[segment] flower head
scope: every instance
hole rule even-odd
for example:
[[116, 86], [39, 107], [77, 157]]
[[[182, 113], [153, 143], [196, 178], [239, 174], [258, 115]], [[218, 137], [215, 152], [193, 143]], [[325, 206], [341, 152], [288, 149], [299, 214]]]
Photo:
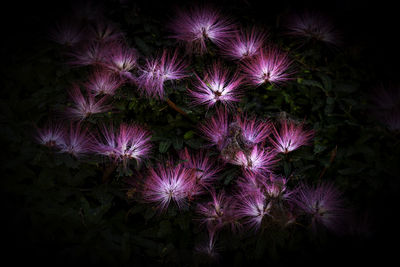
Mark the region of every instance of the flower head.
[[270, 216], [271, 203], [261, 191], [255, 190], [256, 191], [246, 192], [242, 191], [237, 197], [238, 198], [237, 205], [235, 209], [238, 214], [238, 216], [244, 220], [244, 224], [251, 228], [255, 230], [259, 229], [263, 220], [265, 216]]
[[106, 60], [102, 63], [105, 67], [118, 74], [122, 77], [126, 79], [133, 80], [133, 75], [129, 72], [137, 66], [137, 61], [139, 56], [137, 51], [133, 48], [129, 47], [121, 42], [114, 42], [107, 46], [107, 51]]
[[197, 79], [194, 90], [189, 90], [189, 94], [193, 99], [193, 104], [198, 105], [206, 105], [209, 107], [214, 106], [218, 102], [220, 102], [226, 106], [228, 106], [235, 102], [239, 102], [241, 98], [241, 94], [240, 87], [242, 79], [237, 72], [230, 77], [228, 69], [224, 68], [220, 62], [213, 63], [213, 67], [204, 73], [204, 78], [200, 78], [200, 77], [196, 75]]
[[251, 30], [242, 30], [236, 33], [234, 38], [228, 40], [222, 47], [222, 53], [229, 58], [236, 60], [240, 60], [247, 59], [251, 58], [259, 54], [261, 50], [264, 45], [264, 42], [266, 38], [266, 33], [258, 31], [254, 26]]
[[65, 21], [56, 25], [55, 29], [52, 30], [50, 34], [50, 38], [55, 42], [62, 45], [69, 46], [73, 46], [78, 44], [84, 40], [85, 32], [85, 28], [81, 25], [80, 24], [69, 21]]
[[36, 135], [36, 139], [39, 144], [44, 145], [48, 147], [60, 147], [64, 142], [64, 134], [65, 132], [64, 125], [60, 123], [48, 122], [45, 126], [41, 128], [37, 128]]
[[303, 129], [303, 124], [297, 124], [294, 122], [283, 119], [281, 122], [281, 127], [279, 133], [274, 126], [273, 128], [273, 133], [274, 139], [269, 139], [277, 151], [281, 153], [285, 153], [285, 154], [297, 149], [299, 146], [307, 145], [314, 134], [314, 131], [310, 130], [308, 131]]
[[60, 152], [64, 153], [68, 153], [78, 158], [85, 154], [89, 153], [91, 150], [91, 146], [92, 146], [90, 137], [88, 133], [88, 128], [82, 128], [80, 121], [75, 124], [71, 123], [69, 129], [67, 129], [64, 135], [63, 142], [60, 146]]
[[186, 168], [181, 164], [175, 165], [170, 160], [165, 164], [158, 164], [157, 168], [151, 168], [144, 183], [143, 194], [144, 200], [148, 202], [157, 203], [159, 211], [165, 211], [169, 205], [172, 200], [177, 204], [178, 208], [182, 208], [187, 205], [187, 199], [192, 194], [193, 184], [192, 171]]
[[249, 144], [253, 145], [261, 143], [265, 141], [269, 135], [271, 130], [271, 126], [269, 122], [267, 120], [266, 122], [258, 120], [255, 118], [250, 119], [246, 116], [238, 115], [237, 114], [236, 119], [241, 130], [241, 134], [244, 140], [247, 144]]
[[103, 69], [96, 69], [89, 78], [88, 82], [85, 84], [86, 88], [96, 96], [97, 95], [110, 95], [110, 96], [114, 95], [116, 90], [121, 86], [122, 82], [119, 78], [112, 73]]
[[82, 120], [88, 117], [93, 114], [102, 113], [110, 110], [112, 108], [104, 103], [108, 100], [107, 96], [104, 96], [98, 100], [96, 100], [95, 94], [87, 92], [86, 96], [83, 95], [79, 86], [74, 85], [69, 92], [71, 98], [74, 104], [72, 107], [67, 108], [66, 113], [70, 118]]
[[339, 35], [333, 24], [331, 22], [325, 15], [315, 12], [306, 11], [301, 14], [292, 14], [288, 20], [286, 24], [287, 34], [295, 37], [302, 38], [306, 40], [315, 40], [323, 42], [329, 44], [333, 45], [337, 45], [340, 43], [339, 39]]
[[216, 230], [214, 229], [208, 229], [208, 238], [207, 242], [200, 244], [195, 247], [195, 252], [199, 254], [202, 254], [208, 256], [210, 260], [215, 260], [219, 255], [216, 248]]
[[128, 125], [128, 124], [123, 123], [119, 125], [119, 130], [115, 130], [112, 125], [109, 127], [103, 126], [99, 134], [96, 138], [96, 142], [93, 146], [93, 151], [99, 154], [124, 163], [125, 167], [128, 160], [135, 159], [138, 163], [143, 159], [148, 157], [151, 149], [151, 145], [150, 141], [151, 137], [151, 133], [139, 125], [133, 124]]
[[89, 36], [90, 34], [92, 40], [103, 43], [113, 42], [122, 40], [124, 36], [124, 34], [112, 23], [111, 22], [98, 19], [98, 20], [91, 24], [89, 28]]
[[201, 124], [199, 128], [205, 138], [214, 145], [216, 145], [219, 150], [221, 150], [225, 147], [226, 139], [229, 133], [229, 122], [228, 113], [226, 109], [219, 108], [213, 117], [207, 119]]
[[139, 77], [137, 78], [137, 82], [139, 86], [139, 90], [145, 95], [152, 97], [157, 97], [161, 98], [165, 95], [164, 88], [164, 82], [172, 80], [178, 80], [183, 78], [187, 76], [186, 68], [187, 66], [184, 60], [181, 57], [180, 59], [177, 50], [172, 53], [165, 49], [164, 48], [162, 55], [151, 59], [147, 59], [145, 66], [140, 68]]
[[331, 230], [339, 230], [346, 213], [341, 195], [341, 194], [332, 183], [321, 183], [315, 186], [310, 186], [303, 184], [299, 187], [294, 201], [300, 209], [311, 217], [311, 222], [314, 229], [318, 225], [322, 225]]
[[275, 48], [268, 48], [268, 49], [260, 51], [260, 53], [256, 56], [251, 59], [242, 62], [242, 69], [244, 73], [247, 77], [249, 83], [253, 85], [260, 85], [264, 83], [268, 83], [277, 84], [284, 82], [290, 79], [291, 72], [289, 70], [291, 66], [291, 61], [286, 53], [281, 52]]
[[275, 165], [278, 160], [275, 158], [276, 154], [274, 151], [265, 149], [259, 146], [255, 145], [250, 151], [246, 151], [240, 150], [236, 153], [235, 157], [229, 161], [233, 164], [241, 166], [245, 169], [256, 173], [260, 173], [271, 172], [271, 168]]
[[221, 169], [210, 156], [206, 151], [200, 150], [195, 153], [189, 153], [188, 149], [186, 148], [179, 153], [180, 159], [185, 161], [183, 164], [185, 167], [194, 171], [194, 177], [197, 183], [204, 187], [207, 187], [213, 182], [217, 179], [217, 174]]
[[218, 10], [208, 6], [196, 6], [186, 10], [182, 10], [178, 11], [176, 16], [169, 26], [173, 34], [171, 37], [183, 42], [187, 45], [187, 50], [202, 54], [207, 51], [207, 40], [220, 46], [228, 38], [230, 38], [235, 31], [235, 27], [231, 20], [222, 16]]
[[100, 65], [104, 62], [107, 52], [107, 51], [103, 44], [96, 42], [88, 42], [90, 43], [85, 43], [78, 47], [74, 47], [74, 50], [70, 53], [68, 54], [72, 57], [69, 61], [69, 64], [75, 66], [79, 66]]

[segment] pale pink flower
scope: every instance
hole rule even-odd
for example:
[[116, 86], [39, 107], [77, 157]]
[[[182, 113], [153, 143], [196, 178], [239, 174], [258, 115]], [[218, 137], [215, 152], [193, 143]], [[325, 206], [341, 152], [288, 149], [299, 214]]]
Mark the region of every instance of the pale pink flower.
[[249, 152], [241, 150], [237, 152], [235, 158], [231, 159], [230, 163], [241, 166], [245, 169], [257, 173], [266, 173], [271, 172], [273, 166], [277, 163], [278, 159], [276, 159], [276, 153], [272, 150], [265, 149], [260, 146], [255, 145]]
[[166, 81], [170, 81], [182, 79], [188, 75], [187, 70], [186, 72], [187, 65], [183, 58], [179, 56], [177, 49], [172, 53], [165, 49], [164, 48], [162, 55], [150, 59], [146, 59], [146, 64], [140, 68], [139, 75], [136, 81], [142, 94], [148, 96], [148, 97], [163, 98], [165, 94], [164, 89], [164, 84]]
[[122, 77], [129, 80], [135, 80], [131, 72], [137, 66], [137, 62], [139, 57], [139, 55], [136, 49], [129, 47], [123, 42], [114, 42], [107, 45], [107, 50], [106, 59], [103, 63], [103, 66], [118, 74]]
[[91, 152], [91, 146], [92, 146], [90, 137], [88, 133], [88, 129], [82, 127], [80, 122], [73, 124], [72, 122], [68, 130], [67, 128], [63, 138], [64, 142], [60, 146], [60, 152], [64, 153], [68, 153], [78, 158], [82, 156]]
[[213, 67], [204, 72], [203, 79], [196, 75], [197, 80], [194, 86], [195, 90], [189, 90], [189, 94], [193, 100], [192, 103], [195, 105], [206, 105], [209, 107], [214, 106], [218, 101], [226, 106], [229, 106], [240, 101], [242, 96], [242, 91], [241, 93], [240, 87], [242, 79], [237, 72], [232, 75], [229, 74], [229, 70], [223, 66], [221, 62], [216, 62], [211, 66]]
[[41, 128], [37, 128], [36, 131], [36, 135], [35, 137], [38, 143], [45, 146], [53, 148], [53, 147], [58, 148], [64, 143], [64, 134], [65, 132], [64, 125], [60, 123], [54, 122], [48, 122]]
[[241, 134], [245, 142], [252, 145], [262, 143], [267, 139], [270, 134], [271, 130], [271, 124], [267, 121], [262, 121], [258, 120], [255, 118], [249, 118], [245, 115], [239, 115], [239, 113], [236, 117], [236, 121], [237, 121], [239, 126], [241, 129]]
[[99, 20], [98, 20], [93, 23], [90, 26], [88, 30], [90, 38], [95, 41], [103, 43], [113, 42], [117, 41], [121, 41], [124, 37], [124, 34], [118, 29], [116, 25], [109, 21]]
[[99, 95], [110, 95], [110, 96], [114, 95], [116, 90], [122, 85], [122, 81], [117, 76], [110, 72], [103, 69], [96, 69], [91, 75], [88, 80], [85, 86], [88, 90], [96, 96]]
[[263, 50], [256, 56], [248, 60], [242, 61], [242, 69], [249, 83], [257, 86], [266, 83], [279, 84], [285, 82], [290, 79], [290, 75], [292, 74], [291, 67], [291, 61], [286, 53], [282, 52], [275, 48], [270, 48]]
[[186, 10], [179, 10], [174, 19], [169, 26], [173, 34], [171, 37], [186, 44], [187, 50], [191, 52], [195, 52], [201, 54], [205, 53], [207, 50], [207, 41], [210, 41], [215, 44], [222, 45], [227, 38], [231, 38], [236, 29], [231, 19], [229, 19], [221, 15], [220, 11], [209, 6], [195, 6]]
[[273, 145], [278, 152], [286, 154], [304, 145], [308, 145], [310, 141], [314, 135], [314, 130], [303, 130], [303, 123], [296, 124], [295, 122], [283, 119], [280, 123], [280, 129], [279, 134], [274, 125], [273, 129], [273, 134], [274, 138], [269, 139]]
[[90, 116], [90, 115], [107, 112], [112, 107], [104, 103], [108, 100], [108, 96], [104, 96], [97, 100], [94, 94], [87, 92], [86, 96], [83, 95], [79, 86], [75, 85], [69, 92], [71, 98], [74, 104], [72, 107], [67, 108], [66, 113], [67, 116], [73, 119], [83, 120]]
[[74, 47], [73, 51], [68, 54], [72, 58], [67, 62], [71, 65], [76, 66], [97, 66], [103, 64], [107, 54], [107, 51], [103, 44], [96, 42], [85, 43], [80, 46]]
[[205, 120], [199, 127], [200, 130], [203, 135], [212, 145], [216, 145], [219, 150], [223, 149], [226, 143], [226, 139], [229, 134], [229, 122], [228, 113], [226, 109], [218, 108], [216, 112], [212, 117]]

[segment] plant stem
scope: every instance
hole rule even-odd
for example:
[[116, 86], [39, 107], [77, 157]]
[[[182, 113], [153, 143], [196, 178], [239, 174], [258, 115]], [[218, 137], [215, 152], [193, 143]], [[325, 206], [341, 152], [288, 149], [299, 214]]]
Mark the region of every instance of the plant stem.
[[180, 108], [173, 102], [168, 98], [166, 98], [166, 101], [170, 107], [190, 120], [192, 120], [187, 113]]

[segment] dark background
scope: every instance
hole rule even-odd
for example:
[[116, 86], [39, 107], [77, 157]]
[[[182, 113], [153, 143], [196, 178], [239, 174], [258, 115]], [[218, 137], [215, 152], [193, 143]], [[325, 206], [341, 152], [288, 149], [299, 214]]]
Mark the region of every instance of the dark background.
[[[246, 14], [250, 14], [269, 24], [273, 19], [269, 14], [279, 13], [285, 10], [294, 10], [306, 8], [318, 10], [330, 15], [339, 29], [344, 33], [344, 46], [351, 46], [354, 52], [355, 64], [368, 70], [369, 75], [373, 76], [377, 81], [390, 81], [394, 83], [398, 82], [399, 72], [399, 42], [397, 38], [399, 33], [398, 10], [394, 5], [394, 1], [290, 1], [237, 1], [221, 1], [217, 3], [221, 6], [227, 5]], [[34, 53], [36, 48], [45, 40], [46, 32], [55, 22], [58, 18], [65, 15], [70, 6], [70, 2], [64, 1], [12, 1], [7, 7], [1, 6], [1, 42], [2, 81], [7, 70], [7, 63], [23, 56], [28, 56]], [[382, 192], [382, 197], [376, 200], [376, 207], [379, 211], [376, 216], [382, 216], [377, 220], [379, 224], [378, 231], [373, 233], [373, 237], [366, 241], [352, 240], [347, 243], [340, 242], [334, 243], [327, 249], [316, 254], [304, 255], [305, 263], [313, 262], [324, 266], [333, 263], [345, 264], [350, 263], [358, 264], [369, 263], [373, 260], [379, 260], [383, 264], [396, 256], [398, 237], [398, 210], [397, 199]], [[16, 236], [23, 236], [21, 226], [23, 222], [19, 225], [9, 225], [5, 220], [13, 210], [19, 208], [17, 203], [6, 199], [2, 196], [1, 220], [6, 226], [2, 228], [3, 232], [2, 243], [6, 245], [7, 249], [1, 251], [11, 260], [18, 263], [25, 258], [34, 258], [35, 250]], [[161, 20], [168, 15], [168, 11], [174, 6], [186, 1], [149, 1], [136, 1], [137, 5], [141, 6], [144, 12]], [[7, 98], [7, 92], [1, 92], [2, 97]], [[336, 252], [337, 257], [332, 258], [332, 251]], [[49, 249], [49, 263], [51, 258], [51, 249]], [[2, 160], [13, 160], [6, 157]]]

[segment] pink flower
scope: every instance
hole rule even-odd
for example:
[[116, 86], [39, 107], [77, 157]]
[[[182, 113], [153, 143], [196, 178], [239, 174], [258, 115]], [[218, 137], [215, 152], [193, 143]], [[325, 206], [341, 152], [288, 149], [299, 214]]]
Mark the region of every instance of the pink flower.
[[249, 83], [257, 86], [266, 83], [278, 84], [286, 81], [290, 79], [291, 72], [288, 70], [291, 66], [291, 61], [286, 53], [281, 52], [275, 48], [269, 48], [266, 50], [262, 50], [258, 55], [251, 59], [242, 62], [242, 69], [244, 73], [247, 77]]
[[60, 123], [48, 122], [45, 126], [41, 128], [37, 128], [36, 134], [35, 138], [39, 144], [44, 145], [48, 147], [57, 147], [59, 148], [63, 143], [64, 145], [64, 131], [65, 133], [64, 125]]
[[100, 133], [97, 137], [92, 149], [95, 153], [109, 157], [114, 160], [122, 162], [125, 167], [130, 159], [134, 159], [138, 162], [148, 157], [151, 149], [151, 142], [150, 144], [151, 135], [149, 131], [138, 125], [134, 124], [129, 125], [121, 123], [118, 131], [111, 126], [108, 128], [103, 126]]
[[124, 35], [112, 22], [108, 21], [100, 20], [98, 19], [97, 21], [90, 25], [89, 30], [89, 34], [92, 40], [103, 43], [113, 42], [117, 41], [121, 41], [123, 39]]
[[200, 150], [198, 152], [190, 154], [187, 148], [179, 153], [180, 159], [186, 161], [183, 163], [185, 167], [194, 171], [194, 177], [197, 183], [204, 187], [208, 187], [213, 182], [217, 179], [217, 173], [222, 169], [216, 164], [215, 159], [211, 158], [209, 154], [206, 151]]
[[177, 50], [172, 54], [165, 49], [164, 48], [162, 55], [157, 57], [158, 58], [147, 59], [145, 66], [140, 68], [140, 73], [137, 82], [139, 86], [139, 90], [145, 95], [149, 97], [156, 97], [163, 98], [165, 93], [164, 90], [164, 82], [172, 80], [178, 80], [183, 78], [187, 76], [186, 69], [187, 65], [183, 59], [179, 57]]
[[231, 20], [222, 16], [219, 11], [208, 6], [196, 6], [186, 10], [179, 10], [175, 18], [171, 23], [169, 27], [173, 33], [171, 37], [176, 39], [185, 43], [188, 51], [196, 52], [202, 54], [207, 51], [207, 47], [206, 43], [208, 40], [218, 45], [222, 45], [224, 41], [232, 36], [235, 31], [235, 27]]
[[259, 174], [260, 173], [271, 172], [271, 168], [275, 165], [278, 160], [279, 159], [275, 159], [276, 153], [271, 150], [268, 150], [256, 145], [249, 152], [241, 150], [237, 152], [235, 157], [229, 161], [233, 164], [241, 166], [246, 170], [254, 172]]
[[82, 94], [81, 89], [76, 84], [69, 92], [71, 98], [74, 103], [74, 106], [67, 108], [66, 113], [68, 117], [81, 120], [85, 119], [93, 114], [101, 113], [109, 111], [112, 108], [104, 103], [108, 100], [107, 95], [98, 100], [97, 101], [93, 93], [87, 93], [85, 98]]
[[271, 173], [269, 179], [269, 180], [265, 185], [265, 189], [266, 195], [270, 197], [270, 198], [281, 199], [288, 199], [292, 193], [292, 192], [288, 190], [286, 186], [287, 180], [286, 178], [279, 176], [277, 176]]
[[232, 208], [233, 204], [233, 199], [226, 195], [224, 191], [222, 191], [218, 194], [212, 189], [210, 192], [212, 200], [204, 204], [198, 204], [196, 209], [197, 213], [201, 216], [201, 222], [207, 225], [207, 229], [218, 229], [229, 223], [233, 216], [234, 212]]
[[250, 228], [255, 230], [259, 229], [265, 216], [270, 216], [270, 210], [272, 205], [261, 191], [244, 192], [242, 191], [238, 196], [237, 206], [235, 209], [240, 219], [241, 217], [244, 221], [244, 224]]
[[78, 47], [74, 47], [74, 50], [70, 53], [68, 54], [73, 58], [68, 61], [69, 65], [78, 66], [100, 65], [104, 62], [105, 58], [107, 52], [103, 44], [97, 43], [99, 42], [90, 42], [82, 45]]
[[203, 254], [209, 257], [209, 259], [215, 260], [216, 259], [217, 259], [219, 255], [216, 248], [216, 230], [214, 229], [208, 229], [208, 239], [206, 243], [200, 244], [195, 247], [195, 252], [199, 254]]
[[65, 21], [62, 23], [57, 24], [55, 29], [52, 30], [50, 34], [50, 38], [55, 42], [59, 44], [69, 46], [73, 46], [78, 44], [82, 41], [83, 41], [85, 34], [85, 30], [83, 26], [78, 23], [73, 22], [69, 21]]
[[75, 124], [71, 123], [69, 129], [65, 133], [63, 138], [64, 142], [60, 146], [60, 152], [64, 153], [68, 153], [78, 158], [85, 154], [89, 153], [91, 150], [91, 140], [86, 127], [82, 129], [80, 121]]
[[229, 40], [223, 44], [221, 48], [223, 55], [234, 60], [239, 60], [248, 59], [253, 57], [259, 54], [264, 45], [264, 42], [266, 38], [266, 33], [257, 31], [258, 30], [254, 27], [250, 30], [242, 30], [236, 33], [234, 38]]
[[346, 214], [346, 210], [340, 193], [332, 183], [325, 182], [314, 186], [310, 186], [303, 184], [298, 188], [298, 192], [295, 197], [294, 201], [300, 209], [311, 217], [311, 224], [314, 228], [318, 225], [322, 225], [331, 230], [335, 231], [339, 230], [342, 225]]
[[232, 105], [234, 103], [240, 101], [241, 97], [241, 91], [239, 90], [241, 83], [242, 79], [237, 72], [231, 76], [229, 76], [229, 70], [223, 67], [221, 62], [217, 62], [213, 64], [212, 69], [207, 70], [204, 74], [203, 79], [196, 75], [197, 79], [197, 83], [194, 85], [195, 89], [193, 90], [189, 90], [189, 94], [193, 99], [193, 105], [206, 105], [209, 107], [214, 106], [218, 102], [220, 102], [226, 106]]
[[294, 122], [286, 120], [281, 120], [281, 127], [279, 133], [274, 126], [273, 128], [273, 133], [274, 139], [271, 138], [270, 140], [273, 145], [278, 152], [286, 154], [294, 150], [303, 145], [307, 145], [313, 136], [315, 132], [311, 130], [307, 131], [303, 129], [303, 124], [295, 124]]
[[120, 87], [122, 83], [121, 80], [112, 73], [103, 69], [96, 69], [89, 78], [88, 82], [85, 85], [88, 90], [92, 92], [95, 96], [100, 95], [110, 95], [110, 96], [114, 95], [116, 90]]
[[238, 178], [236, 183], [238, 188], [243, 192], [250, 193], [254, 191], [262, 192], [265, 191], [266, 186], [266, 182], [268, 178], [264, 175], [260, 173], [253, 172], [249, 170], [244, 170], [243, 175], [243, 176]]
[[248, 116], [237, 115], [236, 117], [236, 121], [237, 121], [242, 132], [241, 133], [244, 140], [247, 144], [255, 145], [263, 142], [267, 139], [269, 135], [271, 130], [271, 126], [269, 122], [267, 120], [266, 122], [260, 121], [255, 118], [250, 119], [246, 117]]
[[225, 147], [226, 139], [229, 134], [229, 128], [228, 113], [226, 109], [218, 108], [216, 112], [213, 117], [207, 119], [201, 124], [199, 128], [205, 138], [214, 145], [216, 145], [219, 150], [221, 150]]
[[193, 184], [192, 171], [186, 168], [182, 164], [174, 165], [174, 162], [169, 161], [164, 164], [158, 164], [157, 168], [151, 168], [144, 182], [143, 195], [145, 201], [157, 204], [157, 208], [161, 211], [165, 211], [169, 205], [171, 201], [175, 202], [179, 209], [184, 208], [187, 204], [187, 200], [192, 194]]
[[307, 41], [310, 40], [315, 40], [323, 42], [329, 44], [334, 45], [338, 45], [340, 42], [338, 33], [334, 26], [331, 22], [327, 17], [327, 16], [319, 13], [306, 11], [301, 14], [293, 14], [288, 20], [286, 24], [287, 34], [296, 37], [304, 39]]
[[135, 79], [134, 78], [130, 71], [132, 71], [137, 65], [137, 61], [139, 56], [137, 51], [133, 48], [128, 47], [128, 46], [121, 42], [115, 42], [108, 45], [107, 48], [107, 52], [106, 59], [103, 63], [104, 66], [118, 74], [122, 77], [131, 80]]

